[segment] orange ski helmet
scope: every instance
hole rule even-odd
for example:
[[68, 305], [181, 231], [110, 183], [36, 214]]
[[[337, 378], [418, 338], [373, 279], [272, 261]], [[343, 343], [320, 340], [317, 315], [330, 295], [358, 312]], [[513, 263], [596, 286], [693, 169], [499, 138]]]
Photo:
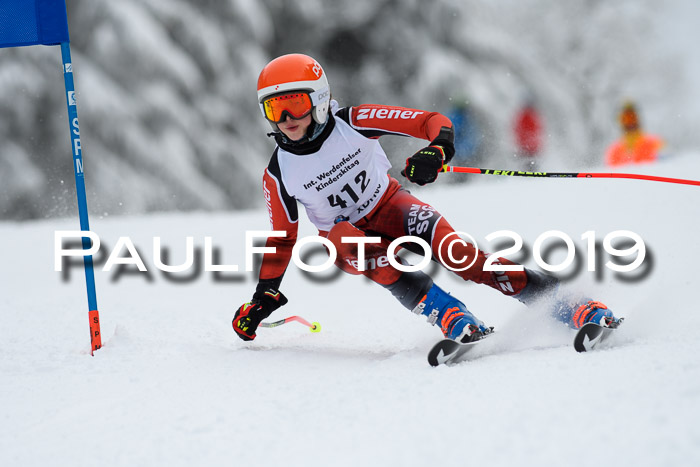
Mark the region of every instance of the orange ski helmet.
[[330, 90], [326, 74], [318, 62], [311, 57], [301, 54], [287, 54], [274, 59], [265, 66], [259, 76], [257, 86], [258, 101], [263, 115], [276, 128], [275, 123], [266, 112], [265, 101], [273, 96], [280, 95], [294, 91], [301, 91], [309, 95], [313, 120], [319, 124], [324, 124], [327, 119], [330, 101]]

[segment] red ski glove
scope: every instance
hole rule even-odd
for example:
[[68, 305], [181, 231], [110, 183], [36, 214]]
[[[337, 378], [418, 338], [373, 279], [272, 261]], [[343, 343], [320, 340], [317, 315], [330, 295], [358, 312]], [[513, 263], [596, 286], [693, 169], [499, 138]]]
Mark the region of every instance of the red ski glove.
[[247, 341], [253, 340], [256, 336], [255, 332], [261, 321], [268, 317], [274, 311], [288, 302], [287, 298], [279, 291], [269, 289], [264, 291], [257, 291], [250, 302], [243, 304], [237, 311], [232, 322], [233, 329], [242, 340]]

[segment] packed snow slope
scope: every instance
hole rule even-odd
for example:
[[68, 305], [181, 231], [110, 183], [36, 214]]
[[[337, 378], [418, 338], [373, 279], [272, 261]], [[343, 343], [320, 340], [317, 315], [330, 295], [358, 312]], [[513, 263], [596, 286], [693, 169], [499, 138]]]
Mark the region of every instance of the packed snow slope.
[[[192, 272], [179, 282], [155, 269], [152, 238], [158, 236], [171, 253], [166, 264], [179, 264], [185, 261], [185, 238], [191, 236], [200, 252], [208, 235], [220, 254], [216, 262], [245, 268], [245, 231], [269, 229], [266, 211], [111, 218], [92, 213], [92, 225], [108, 255], [120, 236], [132, 239], [149, 273], [96, 270], [104, 347], [90, 357], [84, 279], [80, 268], [72, 267], [67, 278], [54, 270], [54, 231], [77, 229], [77, 219], [0, 224], [0, 288], [0, 466], [239, 465], [243, 466], [474, 465], [663, 466], [700, 465], [700, 351], [697, 277], [700, 187], [631, 180], [591, 179], [536, 179], [446, 174], [433, 186], [413, 192], [436, 206], [455, 228], [471, 234], [486, 251], [498, 246], [484, 239], [490, 233], [508, 229], [523, 237], [525, 248], [512, 257], [536, 269], [532, 244], [544, 231], [559, 230], [574, 239], [577, 265], [564, 271], [568, 286], [602, 301], [627, 320], [606, 349], [581, 355], [572, 349], [572, 331], [551, 320], [544, 309], [531, 309], [488, 288], [461, 282], [446, 271], [434, 269], [436, 282], [462, 299], [475, 314], [497, 329], [495, 335], [478, 346], [470, 360], [454, 367], [429, 368], [425, 354], [441, 333], [397, 304], [387, 292], [363, 278], [329, 272], [308, 275], [291, 265], [282, 287], [290, 302], [269, 319], [295, 315], [323, 324], [317, 335], [297, 323], [259, 331], [257, 340], [245, 344], [232, 333], [231, 320], [236, 308], [251, 297], [256, 281], [249, 272], [226, 273], [217, 281], [211, 272]], [[596, 272], [588, 272], [585, 232], [593, 231], [599, 243], [610, 231], [629, 230], [643, 238], [648, 254], [639, 271], [618, 275], [604, 265], [610, 258], [600, 244]], [[700, 154], [681, 154], [650, 166], [626, 167], [624, 171], [700, 179]], [[558, 247], [548, 259], [553, 264], [563, 261], [566, 251]], [[301, 236], [316, 233], [306, 219], [301, 219]], [[468, 184], [447, 184], [450, 176], [468, 178]], [[308, 262], [320, 265], [322, 255], [314, 255]]]

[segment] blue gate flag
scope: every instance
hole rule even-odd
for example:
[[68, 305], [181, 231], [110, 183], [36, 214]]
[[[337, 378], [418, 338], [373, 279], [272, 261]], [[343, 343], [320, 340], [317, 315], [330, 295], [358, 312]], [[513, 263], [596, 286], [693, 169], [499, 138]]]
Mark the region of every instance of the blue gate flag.
[[0, 0], [0, 47], [12, 47], [36, 45], [56, 45], [69, 41], [69, 36], [65, 0]]

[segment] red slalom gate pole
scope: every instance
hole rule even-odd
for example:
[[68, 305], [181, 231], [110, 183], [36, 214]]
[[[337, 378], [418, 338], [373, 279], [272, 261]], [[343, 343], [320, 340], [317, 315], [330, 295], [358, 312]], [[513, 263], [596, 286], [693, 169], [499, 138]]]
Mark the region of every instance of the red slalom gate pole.
[[535, 172], [506, 170], [488, 169], [468, 167], [458, 167], [444, 165], [442, 171], [444, 172], [463, 173], [492, 175], [543, 178], [609, 178], [632, 179], [699, 186], [700, 186], [700, 181], [696, 180], [685, 179], [664, 177], [648, 175], [623, 173], [589, 173], [583, 172], [579, 173], [573, 172]]

